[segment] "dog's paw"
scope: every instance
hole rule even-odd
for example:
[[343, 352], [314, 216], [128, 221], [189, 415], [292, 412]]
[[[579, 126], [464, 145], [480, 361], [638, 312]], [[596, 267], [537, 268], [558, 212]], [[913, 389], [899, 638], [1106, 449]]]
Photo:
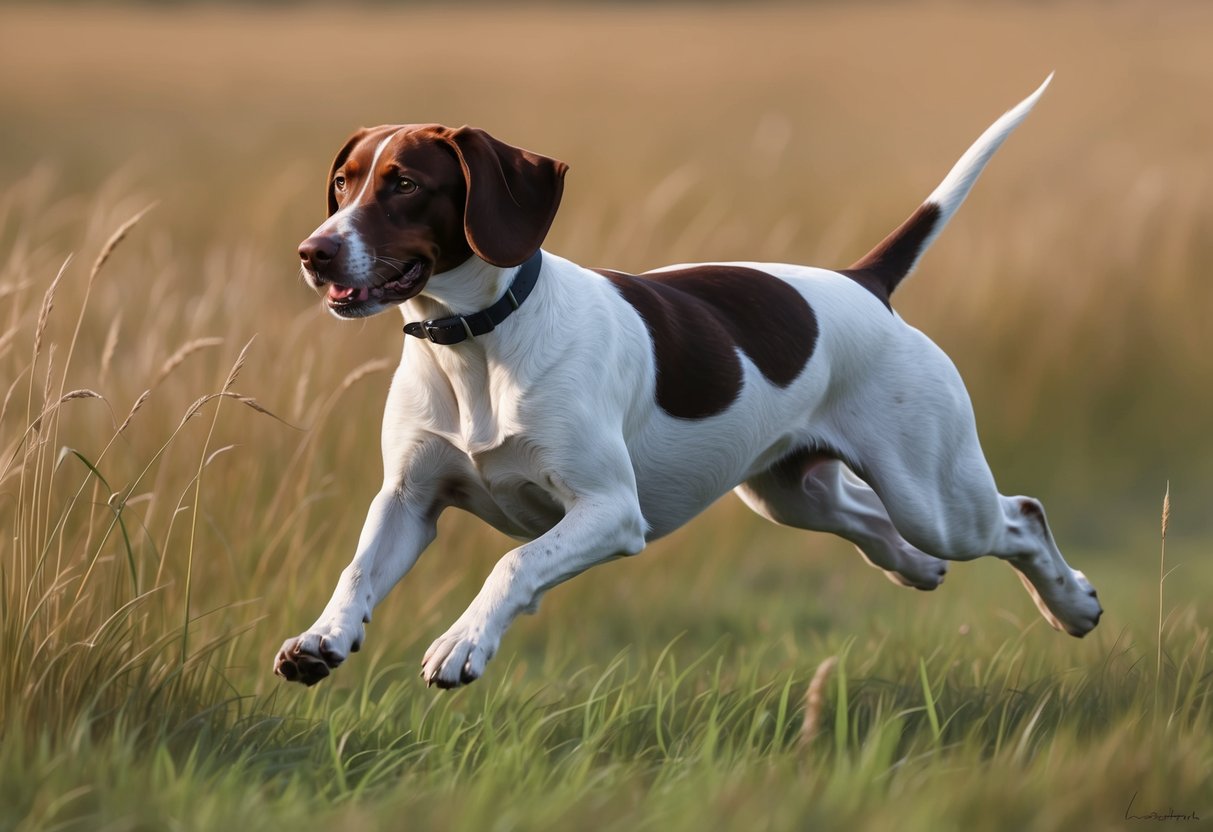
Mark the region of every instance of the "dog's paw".
[[925, 591], [931, 591], [938, 588], [944, 582], [948, 569], [948, 562], [920, 553], [917, 557], [911, 558], [907, 557], [898, 563], [895, 569], [885, 571], [886, 578], [899, 585]]
[[477, 634], [470, 628], [458, 623], [429, 647], [422, 661], [421, 676], [428, 686], [436, 686], [443, 689], [450, 689], [471, 683], [482, 676], [487, 663], [496, 652], [497, 640], [488, 638], [483, 634]]
[[869, 552], [860, 547], [856, 547], [866, 562], [870, 565], [881, 570], [887, 579], [900, 586], [926, 591], [934, 590], [942, 584], [948, 572], [948, 562], [926, 554], [902, 540]]
[[274, 673], [289, 681], [296, 681], [310, 687], [325, 678], [347, 658], [348, 654], [359, 650], [361, 638], [352, 639], [338, 631], [323, 632], [309, 631], [284, 642], [275, 658]]
[[1023, 572], [1019, 572], [1020, 578], [1042, 615], [1051, 626], [1080, 639], [1096, 627], [1103, 613], [1096, 591], [1082, 572], [1068, 568], [1068, 573], [1035, 584]]

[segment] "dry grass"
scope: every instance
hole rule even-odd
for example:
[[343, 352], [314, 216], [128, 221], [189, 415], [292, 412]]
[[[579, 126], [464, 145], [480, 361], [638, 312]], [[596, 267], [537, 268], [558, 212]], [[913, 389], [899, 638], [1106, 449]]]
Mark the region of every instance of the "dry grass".
[[[1204, 396], [1185, 380], [1213, 373], [1213, 358], [1201, 335], [1213, 288], [1198, 277], [1210, 257], [1210, 113], [1187, 103], [1209, 98], [1212, 70], [1199, 60], [1211, 16], [1198, 2], [1049, 8], [952, 6], [664, 9], [639, 13], [593, 7], [530, 7], [491, 16], [484, 9], [354, 12], [336, 35], [328, 12], [277, 13], [210, 9], [179, 12], [8, 9], [0, 13], [13, 42], [0, 58], [0, 94], [11, 126], [0, 134], [0, 173], [18, 181], [8, 199], [13, 232], [37, 221], [37, 231], [10, 247], [16, 283], [47, 280], [51, 264], [30, 255], [79, 247], [80, 236], [63, 221], [89, 192], [100, 208], [88, 222], [96, 235], [148, 198], [161, 201], [146, 247], [166, 286], [193, 285], [188, 306], [155, 290], [138, 309], [124, 309], [125, 281], [115, 280], [86, 326], [112, 328], [172, 353], [188, 339], [214, 337], [236, 304], [265, 311], [230, 320], [284, 351], [318, 320], [292, 275], [291, 251], [320, 215], [319, 177], [351, 126], [389, 120], [467, 121], [572, 162], [566, 201], [550, 247], [584, 263], [634, 269], [687, 260], [740, 257], [845, 265], [911, 210], [986, 122], [1056, 68], [1059, 81], [996, 163], [918, 275], [899, 296], [899, 309], [955, 355], [976, 399], [986, 442], [1008, 487], [1083, 499], [1092, 515], [1108, 499], [1131, 504], [1151, 496], [1169, 474], [1186, 493], [1210, 473]], [[311, 384], [344, 372], [343, 361], [395, 353], [395, 327], [387, 319], [359, 327], [327, 327]], [[1124, 446], [1109, 460], [1105, 435], [1119, 436]]]
[[[604, 826], [738, 824], [764, 811], [772, 827], [912, 824], [945, 815], [955, 827], [1112, 825], [1121, 807], [1101, 807], [1138, 786], [1158, 802], [1199, 799], [1213, 758], [1209, 711], [1206, 512], [1176, 508], [1166, 546], [1186, 579], [1167, 586], [1168, 616], [1156, 623], [1152, 556], [1157, 488], [1169, 477], [1188, 508], [1213, 498], [1207, 310], [1212, 307], [1213, 109], [1212, 8], [1178, 4], [720, 6], [318, 10], [2, 7], [0, 170], [0, 627], [9, 649], [0, 660], [0, 825], [216, 826], [330, 818], [337, 826], [410, 815], [460, 829], [602, 817]], [[354, 125], [387, 121], [469, 122], [573, 164], [549, 248], [584, 263], [635, 269], [688, 260], [736, 257], [846, 265], [910, 211], [986, 124], [1055, 68], [1057, 81], [895, 302], [955, 358], [971, 389], [987, 449], [1005, 491], [1040, 495], [1072, 561], [1096, 581], [1109, 612], [1099, 632], [1079, 644], [1046, 632], [1008, 574], [993, 565], [956, 569], [938, 594], [893, 590], [837, 543], [763, 526], [731, 500], [639, 558], [555, 591], [539, 617], [518, 624], [486, 680], [466, 694], [434, 699], [412, 680], [412, 662], [467, 600], [506, 541], [463, 516], [444, 517], [439, 542], [378, 614], [363, 652], [318, 693], [281, 688], [268, 672], [275, 646], [314, 617], [351, 549], [379, 475], [377, 416], [401, 338], [396, 317], [343, 326], [325, 317], [294, 274], [294, 245], [320, 219], [321, 181], [331, 154]], [[808, 671], [829, 654], [841, 659], [796, 715]], [[1139, 719], [1151, 705], [1164, 718], [1154, 734]], [[819, 738], [798, 751], [798, 730]]]

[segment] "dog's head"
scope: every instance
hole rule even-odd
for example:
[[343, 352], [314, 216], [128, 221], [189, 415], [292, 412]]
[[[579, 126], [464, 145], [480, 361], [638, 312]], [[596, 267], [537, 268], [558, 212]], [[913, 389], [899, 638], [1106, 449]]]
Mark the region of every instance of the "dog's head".
[[326, 185], [328, 218], [299, 247], [304, 277], [323, 296], [330, 311], [342, 318], [367, 317], [418, 295], [430, 280], [476, 256], [501, 268], [525, 262], [542, 244], [559, 206], [567, 164], [501, 142], [482, 130], [468, 127], [453, 129], [438, 125], [388, 125], [356, 131], [336, 156]]

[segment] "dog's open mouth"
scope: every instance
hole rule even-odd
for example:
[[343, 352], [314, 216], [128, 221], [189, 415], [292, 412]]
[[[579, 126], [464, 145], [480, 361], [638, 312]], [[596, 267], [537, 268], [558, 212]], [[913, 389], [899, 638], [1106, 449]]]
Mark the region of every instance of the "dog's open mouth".
[[425, 261], [417, 259], [405, 263], [400, 277], [380, 285], [371, 287], [353, 287], [334, 282], [328, 284], [325, 298], [329, 307], [339, 314], [352, 312], [375, 305], [388, 305], [400, 303], [415, 296], [428, 277], [429, 267]]

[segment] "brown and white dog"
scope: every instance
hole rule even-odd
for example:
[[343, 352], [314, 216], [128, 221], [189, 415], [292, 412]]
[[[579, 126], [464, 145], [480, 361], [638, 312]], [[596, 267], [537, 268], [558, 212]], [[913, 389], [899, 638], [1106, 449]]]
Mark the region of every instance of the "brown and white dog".
[[926, 590], [940, 585], [949, 562], [993, 555], [1014, 567], [1048, 623], [1078, 637], [1095, 628], [1102, 611], [1091, 584], [1061, 558], [1037, 499], [1000, 496], [981, 450], [966, 389], [947, 355], [890, 309], [890, 295], [960, 205], [987, 161], [1042, 95], [1042, 88], [992, 124], [909, 219], [853, 267], [843, 270], [751, 262], [675, 266], [637, 276], [587, 269], [539, 249], [560, 203], [566, 164], [503, 143], [478, 129], [425, 125], [383, 126], [357, 131], [337, 154], [328, 182], [328, 218], [300, 247], [304, 276], [338, 318], [365, 317], [399, 305], [407, 322], [402, 360], [391, 384], [383, 425], [384, 483], [369, 511], [355, 554], [318, 621], [278, 652], [274, 671], [287, 679], [314, 685], [361, 646], [373, 610], [434, 539], [436, 519], [447, 506], [462, 508], [524, 543], [502, 557], [466, 612], [425, 652], [422, 674], [427, 683], [451, 688], [480, 678], [514, 617], [535, 610], [544, 591], [597, 564], [632, 554], [688, 521], [731, 488], [756, 512], [778, 523], [840, 535], [896, 583]]

